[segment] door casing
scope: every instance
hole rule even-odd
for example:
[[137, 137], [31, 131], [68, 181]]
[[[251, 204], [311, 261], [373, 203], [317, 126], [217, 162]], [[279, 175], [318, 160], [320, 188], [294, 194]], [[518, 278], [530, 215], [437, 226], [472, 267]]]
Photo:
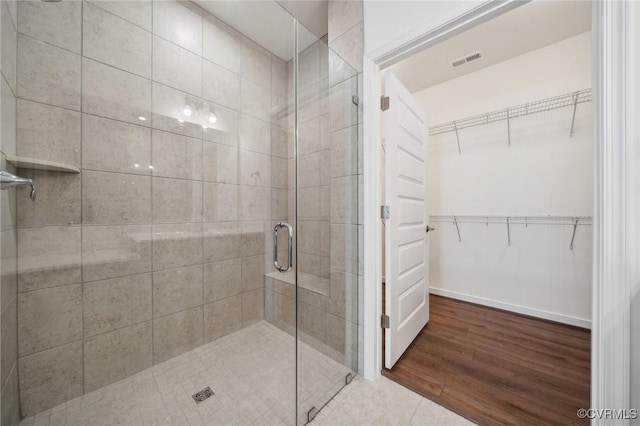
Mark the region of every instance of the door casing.
[[[633, 162], [640, 158], [640, 131], [632, 112], [638, 111], [640, 92], [637, 84], [633, 84], [633, 70], [638, 70], [638, 57], [632, 53], [640, 49], [640, 41], [633, 17], [638, 15], [639, 3], [610, 0], [597, 0], [592, 3], [592, 43], [594, 157], [593, 230], [592, 364], [591, 405], [593, 409], [627, 409], [640, 407], [631, 407], [630, 381], [631, 365], [630, 318], [632, 289], [640, 280], [640, 243], [640, 183], [638, 167], [633, 167]], [[519, 6], [526, 2], [509, 0], [476, 2], [429, 20], [424, 26], [365, 55], [363, 59], [364, 111], [363, 115], [364, 229], [363, 358], [362, 372], [367, 380], [378, 379], [382, 367], [381, 292], [381, 232], [379, 224], [380, 192], [380, 128], [381, 120], [380, 101], [382, 81], [381, 70], [425, 48]], [[594, 419], [591, 424], [604, 424], [608, 419]], [[628, 419], [619, 424], [630, 424]]]

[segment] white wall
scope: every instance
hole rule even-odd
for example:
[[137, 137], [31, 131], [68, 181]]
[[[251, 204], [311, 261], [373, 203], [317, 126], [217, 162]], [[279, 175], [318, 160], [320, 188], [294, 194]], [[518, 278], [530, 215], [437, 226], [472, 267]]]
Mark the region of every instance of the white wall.
[[370, 53], [395, 39], [403, 37], [426, 25], [437, 26], [443, 17], [460, 15], [462, 10], [469, 10], [485, 2], [476, 0], [470, 1], [434, 1], [430, 0], [412, 1], [401, 0], [383, 1], [364, 1], [364, 30], [365, 52]]
[[[638, 279], [638, 268], [636, 267], [630, 278], [631, 286], [631, 327], [630, 380], [631, 388], [630, 392], [631, 400], [630, 407], [640, 410], [640, 279]], [[629, 102], [627, 114], [631, 118], [640, 116], [640, 82], [636, 76], [640, 73], [640, 25], [626, 27], [629, 33], [627, 41], [627, 52], [628, 82], [626, 88], [631, 98], [636, 101]], [[638, 141], [640, 134], [640, 124], [636, 119], [632, 128], [628, 129], [629, 135], [636, 135], [635, 151], [629, 153], [629, 164], [640, 162], [640, 151]], [[628, 6], [629, 22], [640, 22], [640, 3], [634, 3]], [[640, 228], [635, 220], [634, 231], [630, 237], [630, 241], [635, 241], [633, 249], [628, 251], [633, 259], [633, 253], [638, 253], [638, 246], [640, 239]], [[640, 188], [640, 174], [636, 167], [630, 175], [635, 183], [630, 185], [633, 194], [633, 188]], [[630, 211], [638, 211], [639, 203], [637, 194], [628, 205]], [[640, 418], [630, 421], [633, 426], [640, 426]]]
[[[462, 152], [459, 156], [453, 133], [431, 137], [429, 141], [430, 215], [592, 216], [592, 152], [591, 103], [578, 105], [574, 138], [569, 137], [572, 108], [565, 108], [511, 120], [511, 148], [507, 147], [506, 121], [459, 131]], [[572, 227], [553, 225], [512, 225], [512, 245], [507, 247], [507, 233], [505, 225], [461, 224], [462, 243], [458, 242], [457, 234], [452, 224], [438, 223], [431, 239], [430, 277], [432, 289], [437, 292], [580, 325], [587, 325], [591, 315], [591, 226], [579, 226], [573, 251], [569, 250]], [[591, 87], [590, 68], [590, 32], [566, 40], [430, 88], [415, 94], [426, 110], [429, 123], [435, 124]]]

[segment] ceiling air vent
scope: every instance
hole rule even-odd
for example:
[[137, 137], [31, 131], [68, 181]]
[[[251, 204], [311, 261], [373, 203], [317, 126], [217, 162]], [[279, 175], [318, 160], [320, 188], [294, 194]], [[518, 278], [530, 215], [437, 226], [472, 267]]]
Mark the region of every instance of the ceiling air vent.
[[452, 62], [451, 63], [454, 68], [459, 66], [479, 59], [483, 56], [481, 52], [476, 52], [472, 54], [462, 58], [456, 60]]

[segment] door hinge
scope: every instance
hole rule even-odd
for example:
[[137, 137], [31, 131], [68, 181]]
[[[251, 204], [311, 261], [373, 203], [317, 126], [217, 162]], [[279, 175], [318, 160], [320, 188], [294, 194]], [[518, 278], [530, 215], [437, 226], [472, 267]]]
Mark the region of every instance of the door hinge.
[[381, 110], [384, 111], [388, 110], [389, 108], [389, 103], [390, 101], [388, 96], [382, 96], [381, 99]]
[[307, 413], [307, 421], [310, 422], [315, 418], [318, 412], [315, 406], [313, 406]]
[[359, 105], [359, 97], [355, 95], [353, 96], [352, 97], [352, 103], [355, 105]]
[[349, 385], [352, 381], [354, 377], [354, 374], [351, 372], [350, 372], [346, 375], [345, 380], [345, 385]]
[[381, 318], [381, 327], [386, 329], [390, 328], [390, 319], [388, 315], [382, 315]]
[[381, 210], [380, 215], [381, 219], [390, 219], [390, 206], [386, 205], [382, 205], [384, 206], [381, 206]]

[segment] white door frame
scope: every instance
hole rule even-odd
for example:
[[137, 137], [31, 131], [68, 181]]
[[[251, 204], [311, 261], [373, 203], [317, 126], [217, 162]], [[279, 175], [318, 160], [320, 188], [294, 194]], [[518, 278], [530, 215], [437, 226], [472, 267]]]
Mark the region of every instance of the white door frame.
[[[640, 186], [637, 162], [640, 157], [639, 136], [637, 121], [639, 90], [634, 81], [640, 43], [637, 29], [631, 25], [638, 3], [609, 0], [596, 0], [593, 4], [592, 22], [594, 141], [593, 250], [592, 369], [592, 408], [630, 409], [630, 331], [631, 287], [640, 281], [639, 249], [640, 233]], [[364, 126], [363, 130], [364, 200], [364, 237], [363, 375], [370, 380], [378, 379], [382, 367], [381, 350], [382, 335], [380, 326], [382, 274], [381, 270], [380, 183], [380, 122], [381, 70], [423, 48], [432, 45], [522, 4], [514, 1], [479, 1], [471, 5], [467, 2], [443, 15], [432, 19], [422, 27], [364, 56], [363, 67]]]

